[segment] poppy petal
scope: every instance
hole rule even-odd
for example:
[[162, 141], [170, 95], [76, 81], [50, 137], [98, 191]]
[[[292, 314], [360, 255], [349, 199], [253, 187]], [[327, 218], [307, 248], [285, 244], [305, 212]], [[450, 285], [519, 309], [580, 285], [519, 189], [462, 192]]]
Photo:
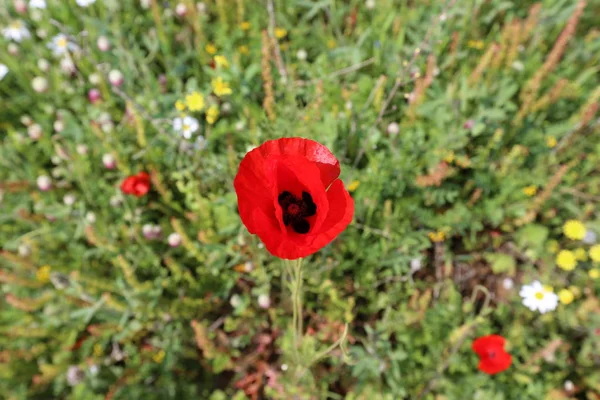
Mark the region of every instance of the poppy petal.
[[336, 157], [331, 153], [327, 147], [315, 141], [309, 139], [294, 137], [296, 138], [284, 138], [265, 142], [259, 147], [264, 158], [269, 158], [275, 156], [301, 156], [316, 164], [320, 172], [321, 181], [326, 188], [340, 175], [340, 164]]
[[488, 335], [479, 338], [474, 341], [472, 345], [472, 350], [480, 356], [485, 356], [491, 347], [497, 349], [504, 350], [505, 339], [499, 335]]
[[328, 203], [330, 206], [329, 212], [326, 219], [320, 228], [321, 232], [313, 239], [311, 246], [319, 248], [323, 247], [335, 239], [347, 226], [352, 220], [354, 213], [354, 202], [348, 191], [346, 190], [342, 181], [338, 179], [333, 182], [327, 193]]

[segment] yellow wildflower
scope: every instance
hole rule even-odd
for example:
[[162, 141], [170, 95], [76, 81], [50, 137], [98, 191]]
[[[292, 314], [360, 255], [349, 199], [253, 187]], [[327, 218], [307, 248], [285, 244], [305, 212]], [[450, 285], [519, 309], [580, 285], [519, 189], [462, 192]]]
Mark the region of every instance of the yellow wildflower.
[[587, 253], [584, 248], [579, 248], [574, 251], [576, 259], [579, 261], [587, 261], [588, 257]]
[[568, 220], [563, 226], [563, 232], [569, 239], [576, 240], [580, 240], [584, 238], [586, 233], [586, 229], [583, 223], [579, 221], [575, 220]]
[[287, 30], [283, 28], [278, 27], [276, 28], [275, 29], [275, 36], [279, 39], [280, 39], [284, 38], [287, 34]]
[[327, 41], [327, 46], [330, 50], [331, 49], [335, 48], [337, 44], [335, 40], [335, 39], [332, 38]]
[[470, 40], [466, 43], [468, 47], [480, 50], [484, 48], [484, 42], [480, 40]]
[[455, 157], [455, 156], [454, 152], [450, 151], [444, 158], [444, 161], [448, 163], [452, 163], [454, 161]]
[[523, 193], [528, 196], [530, 197], [534, 196], [537, 192], [537, 187], [533, 185], [531, 185], [524, 188], [523, 189]]
[[359, 186], [360, 185], [360, 181], [356, 180], [354, 180], [347, 186], [347, 190], [350, 192], [354, 192]]
[[546, 143], [547, 147], [552, 148], [554, 148], [557, 144], [557, 140], [554, 136], [550, 136], [546, 138]]
[[240, 29], [241, 29], [245, 31], [250, 29], [251, 27], [251, 26], [250, 22], [246, 21], [244, 21], [239, 24]]
[[240, 54], [245, 55], [249, 53], [249, 47], [246, 45], [242, 45], [238, 47], [238, 50]]
[[573, 301], [575, 297], [573, 293], [568, 289], [563, 289], [558, 292], [558, 296], [561, 303], [567, 305], [573, 302]]
[[600, 245], [597, 244], [597, 245], [592, 246], [589, 250], [589, 255], [591, 259], [595, 262], [600, 262]]
[[157, 363], [161, 363], [164, 359], [166, 355], [165, 351], [161, 349], [161, 350], [156, 353], [152, 356], [153, 360]]
[[219, 115], [219, 110], [217, 106], [213, 105], [211, 106], [210, 106], [206, 113], [206, 121], [211, 125], [215, 123]]
[[101, 344], [97, 343], [93, 346], [93, 352], [94, 356], [99, 357], [103, 355], [103, 348]]
[[205, 102], [204, 98], [202, 94], [196, 91], [186, 96], [185, 101], [186, 104], [190, 111], [194, 112], [197, 111], [201, 111], [204, 107], [205, 106]]
[[45, 265], [37, 269], [36, 276], [37, 280], [41, 282], [42, 283], [46, 283], [50, 281], [50, 274], [51, 268], [49, 265]]
[[431, 241], [434, 242], [440, 242], [444, 240], [445, 240], [446, 235], [444, 231], [440, 230], [439, 230], [435, 232], [430, 232], [428, 235]]
[[205, 50], [208, 54], [213, 55], [217, 53], [217, 48], [213, 44], [209, 43], [205, 46]]
[[212, 87], [215, 94], [220, 97], [221, 96], [228, 95], [232, 93], [232, 91], [228, 83], [224, 81], [221, 77], [214, 78], [211, 82]]
[[572, 251], [566, 250], [561, 250], [556, 257], [556, 264], [561, 268], [567, 271], [573, 270], [577, 266], [577, 261], [575, 255]]
[[185, 110], [186, 106], [184, 102], [180, 100], [177, 100], [175, 104], [175, 107], [178, 111], [183, 112]]
[[600, 278], [600, 269], [596, 268], [595, 268], [588, 271], [588, 276], [592, 279], [596, 279]]
[[229, 66], [228, 60], [227, 60], [225, 56], [219, 55], [215, 55], [214, 58], [214, 60], [217, 66], [219, 67], [228, 68]]

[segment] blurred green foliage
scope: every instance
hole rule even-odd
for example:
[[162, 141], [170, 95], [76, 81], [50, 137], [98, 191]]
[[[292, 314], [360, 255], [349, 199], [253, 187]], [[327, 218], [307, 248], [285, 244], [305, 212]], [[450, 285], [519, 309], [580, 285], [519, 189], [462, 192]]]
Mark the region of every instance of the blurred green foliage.
[[[582, 220], [589, 232], [600, 233], [597, 204], [600, 195], [598, 110], [600, 99], [600, 33], [597, 26], [599, 0], [488, 1], [298, 0], [275, 1], [271, 18], [267, 1], [227, 0], [166, 2], [99, 0], [85, 8], [72, 1], [47, 0], [47, 8], [18, 12], [18, 1], [0, 9], [0, 24], [4, 29], [17, 19], [24, 22], [33, 36], [18, 43], [0, 37], [0, 61], [9, 71], [0, 82], [0, 283], [0, 397], [10, 399], [250, 398], [381, 399], [600, 399], [600, 279], [593, 279], [594, 262], [582, 255], [574, 272], [555, 268], [554, 253], [561, 247], [587, 254], [590, 244], [566, 239], [561, 230], [566, 219]], [[356, 201], [355, 220], [337, 240], [305, 262], [305, 321], [310, 347], [331, 344], [341, 333], [343, 323], [350, 323], [351, 364], [337, 357], [318, 363], [296, 388], [289, 383], [290, 307], [281, 264], [240, 224], [232, 182], [243, 154], [266, 140], [288, 136], [310, 137], [328, 146], [342, 163], [342, 177]], [[475, 337], [493, 333], [506, 336], [513, 359], [512, 368], [493, 377], [479, 372], [470, 344]], [[576, 299], [543, 316], [522, 306], [517, 287], [537, 279], [557, 290], [569, 287]], [[180, 113], [174, 105], [196, 90], [206, 98], [206, 108], [193, 114], [201, 123], [193, 141], [185, 141], [171, 126]], [[152, 191], [143, 198], [123, 197], [118, 188], [124, 176], [147, 170], [152, 176]], [[46, 46], [57, 33], [65, 34], [80, 49], [58, 57]], [[212, 96], [212, 80], [218, 76], [230, 84], [232, 95]], [[52, 179], [52, 190], [42, 192], [35, 183], [42, 174]], [[159, 225], [162, 235], [148, 240], [142, 227]], [[123, 74], [122, 86], [113, 86], [108, 77], [115, 68]], [[205, 119], [210, 105], [220, 110], [216, 123]], [[182, 245], [171, 247], [166, 240], [171, 233], [178, 233]], [[105, 153], [117, 160], [115, 170], [102, 165]], [[46, 78], [47, 90], [35, 90], [34, 77]], [[89, 90], [99, 89], [101, 101], [89, 102]], [[215, 66], [215, 55], [225, 56], [229, 66]], [[101, 50], [98, 38], [106, 37], [111, 49]]]

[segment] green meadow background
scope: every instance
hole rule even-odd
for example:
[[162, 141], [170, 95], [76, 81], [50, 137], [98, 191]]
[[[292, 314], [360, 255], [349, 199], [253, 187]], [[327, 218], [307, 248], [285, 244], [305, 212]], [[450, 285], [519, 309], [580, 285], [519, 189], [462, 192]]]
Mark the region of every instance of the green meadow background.
[[[600, 0], [505, 1], [501, 0], [211, 0], [205, 1], [101, 0], [82, 8], [73, 0], [47, 0], [47, 8], [20, 10], [19, 2], [0, 0], [0, 28], [21, 20], [32, 35], [18, 44], [0, 34], [0, 62], [9, 69], [0, 86], [0, 399], [374, 399], [480, 400], [600, 399], [600, 278], [589, 250], [599, 233], [600, 159], [600, 48]], [[342, 163], [342, 178], [356, 202], [355, 219], [334, 242], [305, 261], [304, 321], [309, 353], [328, 347], [349, 325], [346, 359], [339, 350], [312, 365], [299, 381], [291, 375], [291, 305], [282, 262], [269, 254], [241, 223], [232, 182], [243, 154], [266, 140], [294, 136], [315, 139], [329, 147]], [[471, 344], [476, 337], [494, 333], [506, 337], [514, 365], [494, 377], [479, 372]], [[522, 305], [518, 289], [534, 280], [574, 295], [543, 315]], [[206, 100], [202, 111], [183, 110], [200, 122], [192, 140], [185, 140], [172, 126], [193, 91]], [[143, 170], [151, 174], [152, 190], [144, 197], [123, 196], [118, 188], [123, 178]], [[562, 230], [567, 220], [581, 220], [587, 231], [586, 240], [570, 240]], [[79, 48], [56, 57], [48, 45], [59, 32]], [[556, 266], [557, 251], [570, 249], [577, 257], [577, 266], [570, 272]], [[212, 95], [215, 78], [221, 78], [232, 93]], [[120, 86], [108, 79], [114, 69], [123, 74]], [[41, 176], [51, 179], [51, 190], [39, 190]], [[167, 238], [175, 232], [181, 243], [171, 247]], [[115, 161], [111, 170], [102, 161]]]

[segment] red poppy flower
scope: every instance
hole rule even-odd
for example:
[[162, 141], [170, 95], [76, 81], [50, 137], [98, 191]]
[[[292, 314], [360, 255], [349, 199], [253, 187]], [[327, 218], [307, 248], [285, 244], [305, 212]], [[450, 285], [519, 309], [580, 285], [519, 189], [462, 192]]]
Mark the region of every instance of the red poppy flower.
[[149, 175], [145, 172], [141, 172], [139, 173], [128, 177], [122, 182], [120, 187], [123, 193], [139, 197], [143, 196], [149, 192], [150, 188], [150, 179]]
[[297, 259], [314, 253], [329, 243], [346, 228], [352, 219], [354, 211], [354, 202], [338, 177], [340, 172], [339, 162], [329, 150], [318, 142], [302, 138], [284, 138], [268, 141], [246, 154], [240, 165], [234, 184], [238, 199], [238, 208], [242, 221], [250, 233], [258, 235], [270, 253], [278, 257], [286, 259]]
[[477, 338], [472, 345], [473, 351], [481, 358], [478, 367], [484, 373], [492, 375], [504, 371], [511, 365], [512, 359], [511, 355], [504, 350], [505, 340], [502, 336], [496, 335], [490, 335]]

